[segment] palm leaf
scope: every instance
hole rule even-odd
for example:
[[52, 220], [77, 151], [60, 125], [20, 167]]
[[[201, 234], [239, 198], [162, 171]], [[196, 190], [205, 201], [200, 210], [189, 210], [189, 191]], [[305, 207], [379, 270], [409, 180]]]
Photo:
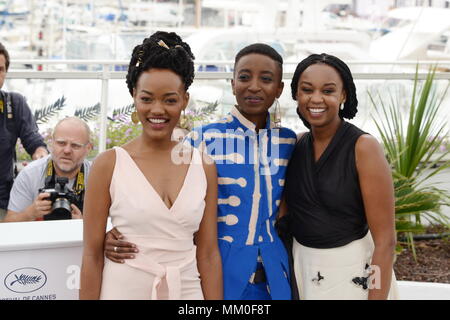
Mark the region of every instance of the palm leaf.
[[86, 121], [89, 121], [95, 119], [100, 113], [100, 103], [98, 103], [93, 106], [81, 109], [77, 109], [74, 114], [74, 116], [75, 116]]
[[107, 118], [111, 121], [116, 121], [125, 122], [128, 120], [129, 120], [131, 114], [135, 109], [134, 104], [131, 104], [124, 107], [118, 108], [113, 110], [113, 113], [112, 118], [110, 117]]
[[34, 118], [35, 118], [37, 124], [40, 124], [48, 122], [50, 118], [54, 117], [55, 116], [64, 108], [66, 99], [63, 95], [62, 97], [58, 99], [52, 104], [46, 107], [39, 109], [36, 110], [34, 114]]

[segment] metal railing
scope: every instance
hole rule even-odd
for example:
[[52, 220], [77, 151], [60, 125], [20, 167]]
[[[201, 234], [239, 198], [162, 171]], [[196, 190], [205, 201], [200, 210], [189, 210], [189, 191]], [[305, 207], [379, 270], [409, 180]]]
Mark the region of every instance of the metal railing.
[[[113, 71], [114, 66], [128, 66], [129, 61], [117, 60], [12, 60], [10, 70], [7, 75], [7, 79], [68, 79], [101, 80], [100, 115], [99, 152], [106, 150], [106, 132], [108, 105], [109, 81], [116, 79], [125, 79], [126, 75], [126, 71]], [[446, 71], [438, 70], [434, 79], [446, 80], [450, 80], [450, 68], [450, 61], [389, 61], [385, 62], [371, 61], [346, 61], [350, 67], [359, 65], [370, 66], [391, 65], [414, 66], [418, 64], [422, 66], [429, 66], [437, 64]], [[353, 73], [354, 79], [367, 80], [413, 80], [416, 76], [415, 72], [402, 72], [394, 71], [392, 72], [373, 72]], [[44, 67], [42, 72], [34, 70], [39, 65], [45, 66], [58, 65], [72, 66], [75, 65], [98, 66], [102, 68], [98, 71], [78, 71], [74, 70], [64, 71], [47, 71]], [[209, 80], [232, 79], [233, 72], [215, 72], [197, 71], [195, 77], [198, 80]], [[196, 70], [202, 66], [233, 66], [234, 61], [200, 61], [196, 63]], [[23, 65], [34, 66], [29, 70], [14, 70], [14, 65]], [[293, 77], [293, 72], [283, 72], [283, 80], [289, 80]], [[421, 71], [417, 74], [419, 79], [425, 79], [427, 75], [427, 71]], [[286, 61], [283, 66], [291, 65], [295, 66], [298, 62]]]

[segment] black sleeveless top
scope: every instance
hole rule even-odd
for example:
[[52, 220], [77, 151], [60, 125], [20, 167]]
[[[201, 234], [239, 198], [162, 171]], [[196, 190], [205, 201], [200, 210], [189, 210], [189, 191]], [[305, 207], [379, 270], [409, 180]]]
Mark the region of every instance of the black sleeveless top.
[[314, 248], [333, 248], [342, 246], [365, 236], [369, 232], [357, 173], [355, 157], [355, 145], [358, 138], [366, 132], [347, 122], [343, 121], [330, 143], [316, 163], [314, 157], [313, 138], [310, 132], [305, 134], [297, 144], [288, 166], [286, 176], [285, 194], [288, 210], [287, 218], [290, 232], [301, 245]]

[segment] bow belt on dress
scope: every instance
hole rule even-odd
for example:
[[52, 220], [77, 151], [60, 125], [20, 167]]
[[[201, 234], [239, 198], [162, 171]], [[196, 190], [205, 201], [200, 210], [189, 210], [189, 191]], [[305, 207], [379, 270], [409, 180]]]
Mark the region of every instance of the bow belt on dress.
[[[169, 239], [157, 238], [145, 236], [125, 235], [126, 241], [135, 243], [139, 249], [139, 253], [135, 255], [135, 259], [126, 259], [125, 262], [129, 265], [140, 270], [147, 272], [155, 276], [152, 286], [152, 291], [151, 300], [158, 300], [158, 294], [162, 281], [166, 280], [168, 288], [168, 296], [169, 300], [180, 300], [181, 296], [181, 272], [191, 266], [196, 260], [196, 247], [193, 243], [193, 239]], [[175, 260], [182, 260], [175, 266], [166, 266], [155, 261], [155, 255], [151, 253], [156, 251], [154, 250], [171, 252]]]

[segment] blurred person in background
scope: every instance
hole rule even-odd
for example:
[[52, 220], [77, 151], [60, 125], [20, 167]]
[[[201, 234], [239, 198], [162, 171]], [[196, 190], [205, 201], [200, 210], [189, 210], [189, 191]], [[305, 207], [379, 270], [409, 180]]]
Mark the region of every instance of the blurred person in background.
[[[40, 134], [34, 117], [24, 97], [18, 93], [0, 90], [0, 222], [5, 218], [9, 199], [10, 193], [17, 170], [15, 163], [16, 159], [15, 148], [19, 137], [28, 154], [35, 160], [46, 156], [48, 153], [45, 142]], [[10, 62], [9, 54], [4, 45], [0, 42], [0, 89], [2, 88], [9, 68]]]

